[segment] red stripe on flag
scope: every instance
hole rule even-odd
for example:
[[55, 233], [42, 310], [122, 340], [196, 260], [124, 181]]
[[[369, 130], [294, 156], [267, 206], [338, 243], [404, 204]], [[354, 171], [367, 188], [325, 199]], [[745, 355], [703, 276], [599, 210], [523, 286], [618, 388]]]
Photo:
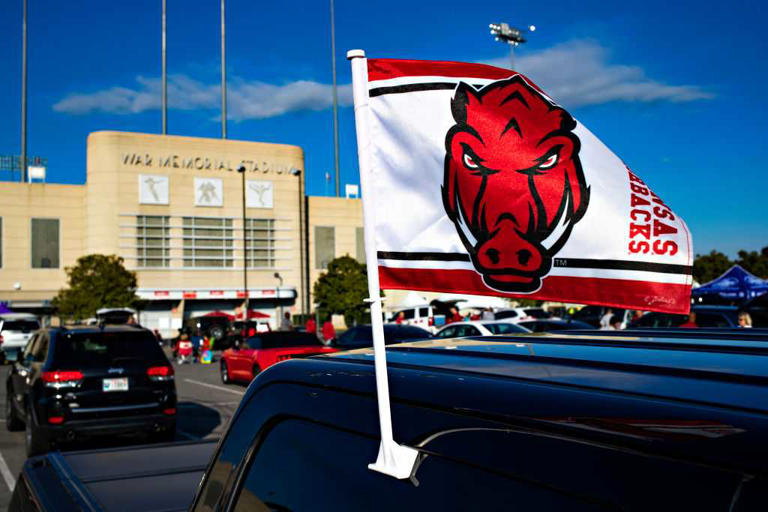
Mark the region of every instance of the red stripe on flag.
[[478, 273], [470, 270], [444, 269], [413, 269], [395, 268], [379, 266], [380, 283], [381, 289], [397, 289], [487, 295], [601, 305], [615, 307], [680, 314], [688, 314], [690, 306], [690, 286], [686, 285], [628, 280], [557, 276], [545, 277], [541, 290], [532, 294], [508, 294], [492, 290], [487, 287]]
[[499, 68], [483, 64], [477, 64], [443, 61], [398, 60], [394, 59], [368, 59], [368, 77], [369, 81], [383, 80], [407, 76], [434, 76], [497, 79], [507, 78], [515, 74], [513, 70]]

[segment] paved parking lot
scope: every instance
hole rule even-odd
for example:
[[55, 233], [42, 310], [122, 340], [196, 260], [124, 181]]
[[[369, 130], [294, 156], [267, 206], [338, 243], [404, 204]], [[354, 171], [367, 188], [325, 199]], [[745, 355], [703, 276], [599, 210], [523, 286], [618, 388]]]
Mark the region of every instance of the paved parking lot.
[[[220, 380], [218, 371], [219, 367], [217, 362], [210, 365], [193, 364], [175, 365], [178, 405], [177, 439], [182, 440], [218, 438], [236, 409], [245, 390], [243, 385], [223, 385]], [[0, 418], [0, 511], [6, 511], [10, 500], [11, 490], [26, 458], [24, 448], [24, 432], [7, 432], [4, 418]], [[63, 450], [72, 450], [131, 445], [146, 442], [140, 439], [120, 438], [95, 440], [64, 447]], [[9, 366], [0, 367], [0, 404], [5, 403], [5, 379]]]

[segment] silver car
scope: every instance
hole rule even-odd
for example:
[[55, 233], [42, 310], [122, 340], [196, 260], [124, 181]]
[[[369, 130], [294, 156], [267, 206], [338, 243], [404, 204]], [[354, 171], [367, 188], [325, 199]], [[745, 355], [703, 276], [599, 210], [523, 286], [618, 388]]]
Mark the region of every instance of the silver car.
[[7, 360], [16, 360], [18, 354], [22, 352], [26, 346], [33, 333], [40, 328], [40, 323], [36, 316], [24, 313], [6, 313], [0, 315], [0, 337], [2, 337], [2, 342], [0, 348], [4, 353]]

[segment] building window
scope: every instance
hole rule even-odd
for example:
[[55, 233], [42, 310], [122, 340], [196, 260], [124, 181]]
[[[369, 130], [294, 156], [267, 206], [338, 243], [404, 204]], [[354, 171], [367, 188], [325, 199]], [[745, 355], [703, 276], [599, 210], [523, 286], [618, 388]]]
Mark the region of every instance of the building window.
[[233, 220], [226, 218], [190, 217], [183, 217], [183, 239], [184, 267], [232, 267], [234, 259], [233, 252]]
[[137, 267], [168, 267], [170, 259], [170, 218], [167, 216], [136, 216]]
[[32, 268], [59, 268], [59, 254], [60, 250], [59, 237], [59, 219], [38, 219], [32, 218], [31, 223], [31, 262]]
[[248, 267], [263, 268], [271, 268], [275, 267], [275, 223], [274, 219], [252, 219], [246, 219], [247, 235], [247, 261]]
[[366, 262], [365, 248], [364, 235], [364, 228], [360, 227], [356, 227], [356, 258], [358, 262], [362, 263]]
[[326, 269], [329, 262], [335, 258], [335, 227], [329, 227], [315, 226], [315, 269]]

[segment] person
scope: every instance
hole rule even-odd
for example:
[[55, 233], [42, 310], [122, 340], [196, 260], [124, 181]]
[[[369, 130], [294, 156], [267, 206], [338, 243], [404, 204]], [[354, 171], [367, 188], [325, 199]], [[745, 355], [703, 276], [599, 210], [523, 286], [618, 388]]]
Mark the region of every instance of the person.
[[200, 356], [200, 349], [203, 345], [203, 333], [198, 328], [190, 340], [192, 343], [192, 349], [194, 356], [191, 361], [195, 364]]
[[606, 330], [610, 329], [611, 321], [612, 316], [613, 318], [613, 310], [610, 308], [608, 308], [603, 316], [600, 321], [600, 329], [605, 330]]
[[395, 322], [397, 325], [402, 324], [405, 320], [405, 313], [402, 311], [401, 311], [397, 314]]
[[160, 345], [162, 346], [164, 341], [161, 334], [158, 329], [154, 329], [153, 332], [153, 334]]
[[446, 323], [449, 324], [449, 323], [462, 322], [463, 318], [456, 307], [451, 307], [450, 309], [450, 313], [451, 313]]
[[334, 327], [329, 317], [323, 324], [322, 329], [322, 336], [325, 343], [328, 344], [334, 339], [336, 338], [336, 333]]
[[697, 328], [699, 327], [696, 322], [696, 313], [692, 311], [689, 314], [687, 321], [680, 325], [679, 327], [682, 328]]
[[610, 320], [610, 324], [606, 330], [621, 330], [622, 328], [622, 319], [620, 315], [613, 315]]
[[311, 333], [315, 335], [317, 335], [317, 324], [314, 317], [313, 313], [307, 320], [305, 324], [305, 329], [307, 333]]
[[738, 315], [738, 326], [741, 328], [752, 328], [752, 321], [751, 317], [749, 313], [745, 311], [741, 311]]
[[495, 319], [495, 313], [494, 313], [492, 308], [490, 307], [486, 307], [482, 314], [482, 320], [485, 321], [494, 321]]
[[286, 311], [280, 325], [280, 329], [278, 330], [285, 331], [292, 331], [293, 327], [290, 316], [290, 312]]

